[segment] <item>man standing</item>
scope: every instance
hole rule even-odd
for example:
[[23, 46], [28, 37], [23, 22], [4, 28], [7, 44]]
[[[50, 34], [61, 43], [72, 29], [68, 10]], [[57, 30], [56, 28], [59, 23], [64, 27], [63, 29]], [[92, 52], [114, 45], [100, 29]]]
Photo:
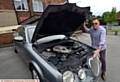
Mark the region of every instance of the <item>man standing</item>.
[[100, 22], [96, 17], [95, 20], [94, 18], [92, 22], [92, 26], [89, 30], [89, 27], [88, 29], [85, 22], [84, 24], [84, 28], [86, 32], [90, 33], [92, 47], [96, 49], [94, 53], [93, 58], [97, 57], [99, 55], [101, 63], [102, 63], [102, 69], [101, 67], [102, 72], [101, 77], [105, 82], [106, 78], [106, 58], [105, 60], [106, 56], [106, 29], [102, 26], [100, 26]]

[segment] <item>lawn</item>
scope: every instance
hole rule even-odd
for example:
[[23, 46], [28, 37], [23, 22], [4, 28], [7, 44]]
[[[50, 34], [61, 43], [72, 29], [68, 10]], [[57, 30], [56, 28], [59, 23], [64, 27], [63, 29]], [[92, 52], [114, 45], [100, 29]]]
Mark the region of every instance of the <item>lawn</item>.
[[107, 32], [120, 32], [120, 29], [107, 29]]

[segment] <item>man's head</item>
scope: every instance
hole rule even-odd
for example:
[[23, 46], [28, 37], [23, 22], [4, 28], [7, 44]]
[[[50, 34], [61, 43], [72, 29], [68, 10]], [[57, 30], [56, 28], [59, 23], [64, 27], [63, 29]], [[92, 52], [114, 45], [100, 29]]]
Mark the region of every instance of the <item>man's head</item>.
[[96, 18], [92, 20], [92, 24], [94, 29], [98, 29], [100, 25], [100, 21]]

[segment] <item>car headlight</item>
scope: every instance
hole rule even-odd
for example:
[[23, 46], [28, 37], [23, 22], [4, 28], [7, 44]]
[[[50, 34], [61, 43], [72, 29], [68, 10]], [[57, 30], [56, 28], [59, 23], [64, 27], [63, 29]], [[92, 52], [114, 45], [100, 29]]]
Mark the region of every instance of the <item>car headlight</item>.
[[74, 75], [71, 71], [67, 71], [63, 73], [63, 82], [74, 82]]
[[78, 72], [78, 77], [82, 80], [86, 79], [86, 76], [85, 69], [83, 69], [81, 68]]
[[95, 58], [89, 58], [88, 63], [91, 70], [94, 76], [98, 76], [100, 73], [101, 64], [99, 58], [97, 57]]

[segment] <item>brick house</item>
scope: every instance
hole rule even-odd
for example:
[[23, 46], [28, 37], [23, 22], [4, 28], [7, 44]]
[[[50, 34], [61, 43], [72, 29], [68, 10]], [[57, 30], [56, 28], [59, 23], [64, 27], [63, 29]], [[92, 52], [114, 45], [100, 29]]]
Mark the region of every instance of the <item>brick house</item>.
[[64, 0], [14, 0], [14, 4], [17, 17], [18, 23], [18, 24], [23, 23], [29, 23], [37, 19], [38, 17], [39, 19], [39, 17], [47, 6], [50, 4], [56, 4], [63, 3], [66, 1]]
[[0, 26], [12, 25], [24, 23], [29, 23], [35, 20], [40, 17], [45, 8], [50, 4], [56, 4], [63, 3], [68, 0], [0, 0], [0, 19], [4, 19], [5, 20], [0, 20]]
[[[10, 27], [4, 27], [4, 26], [8, 26], [20, 24], [24, 23], [27, 24], [37, 20], [41, 15], [45, 8], [50, 4], [56, 4], [63, 3], [67, 0], [0, 0], [0, 47], [1, 45], [1, 44], [12, 43], [13, 41], [13, 32], [10, 32], [6, 31], [6, 28], [9, 30], [10, 30]], [[4, 29], [4, 33], [3, 31]]]
[[117, 19], [119, 26], [120, 24], [120, 10], [117, 14]]

